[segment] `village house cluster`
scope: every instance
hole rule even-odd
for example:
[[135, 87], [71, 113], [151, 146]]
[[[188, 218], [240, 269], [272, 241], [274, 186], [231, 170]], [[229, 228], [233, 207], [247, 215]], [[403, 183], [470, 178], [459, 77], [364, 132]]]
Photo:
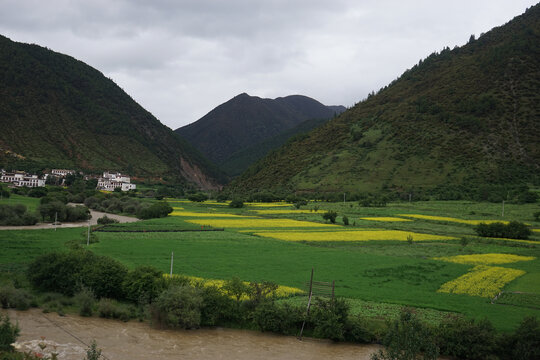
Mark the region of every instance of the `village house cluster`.
[[117, 172], [118, 173], [108, 172], [104, 172], [102, 177], [99, 177], [97, 187], [98, 190], [113, 191], [119, 187], [122, 191], [127, 191], [136, 189], [136, 185], [130, 183], [130, 177]]
[[[47, 173], [40, 177], [34, 174], [29, 174], [23, 171], [6, 172], [4, 169], [0, 169], [0, 182], [7, 183], [14, 187], [44, 187], [49, 176], [60, 178], [62, 178], [62, 185], [66, 176], [76, 174], [76, 170], [62, 169], [52, 169], [50, 173]], [[85, 180], [92, 179], [97, 179], [97, 190], [113, 191], [119, 187], [122, 191], [127, 191], [136, 189], [136, 185], [131, 183], [129, 176], [116, 172], [104, 172], [103, 175], [99, 177], [90, 175], [85, 176]]]
[[23, 171], [6, 172], [3, 168], [0, 171], [0, 181], [5, 183], [9, 183], [17, 187], [40, 187], [45, 186], [45, 182], [46, 182], [45, 178], [40, 178], [36, 175], [29, 174]]

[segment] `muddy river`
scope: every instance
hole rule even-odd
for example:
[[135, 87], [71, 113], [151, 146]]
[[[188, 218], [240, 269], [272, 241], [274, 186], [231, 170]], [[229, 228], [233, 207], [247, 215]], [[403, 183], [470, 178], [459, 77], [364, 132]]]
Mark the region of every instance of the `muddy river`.
[[58, 359], [80, 360], [85, 358], [87, 346], [92, 340], [96, 341], [105, 358], [110, 360], [167, 359], [251, 359], [345, 359], [366, 360], [370, 358], [370, 354], [379, 348], [374, 345], [336, 344], [331, 342], [309, 339], [299, 340], [294, 337], [287, 337], [250, 331], [218, 328], [186, 331], [178, 331], [153, 329], [147, 323], [131, 322], [126, 323], [118, 321], [98, 318], [84, 318], [73, 315], [61, 317], [54, 313], [43, 314], [38, 308], [27, 311], [7, 311], [13, 323], [17, 320], [22, 331], [17, 343], [23, 351], [34, 351], [47, 354], [53, 351], [59, 354]]

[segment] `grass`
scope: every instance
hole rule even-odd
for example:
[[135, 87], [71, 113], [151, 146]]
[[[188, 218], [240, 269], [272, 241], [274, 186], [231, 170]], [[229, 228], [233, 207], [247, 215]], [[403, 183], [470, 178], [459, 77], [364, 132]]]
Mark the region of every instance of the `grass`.
[[31, 212], [35, 212], [40, 203], [40, 199], [38, 198], [34, 198], [21, 195], [13, 194], [8, 198], [4, 198], [0, 199], [0, 204], [14, 205], [15, 204], [22, 204], [26, 206], [28, 211]]
[[[171, 252], [175, 252], [173, 273], [212, 279], [227, 279], [238, 277], [245, 281], [273, 281], [280, 285], [302, 288], [309, 279], [311, 268], [315, 269], [315, 281], [336, 281], [336, 295], [347, 298], [355, 312], [378, 319], [396, 316], [402, 306], [411, 306], [435, 323], [452, 312], [475, 318], [488, 318], [499, 330], [512, 331], [525, 315], [540, 315], [540, 244], [477, 238], [470, 224], [417, 219], [404, 222], [392, 222], [360, 220], [360, 217], [394, 217], [401, 212], [468, 219], [467, 211], [476, 213], [470, 217], [494, 219], [495, 205], [464, 202], [440, 202], [396, 203], [384, 208], [363, 208], [354, 203], [315, 203], [322, 211], [335, 210], [340, 216], [347, 215], [352, 223], [355, 218], [356, 226], [348, 226], [324, 224], [320, 214], [303, 212], [260, 214], [255, 218], [249, 208], [235, 209], [202, 203], [178, 202], [190, 216], [176, 216], [111, 226], [116, 230], [198, 230], [202, 225], [225, 226], [225, 232], [95, 232], [97, 242], [90, 245], [92, 251], [118, 259], [131, 268], [141, 265], [153, 265], [165, 273], [169, 273]], [[489, 298], [436, 292], [442, 285], [459, 278], [473, 270], [475, 263], [457, 263], [432, 259], [437, 257], [474, 259], [477, 254], [498, 254], [501, 258], [522, 259], [514, 256], [525, 257], [530, 260], [513, 262], [502, 266], [526, 272], [503, 287], [504, 291], [528, 293], [526, 300], [502, 300], [492, 305]], [[85, 242], [82, 229], [59, 229], [56, 233], [52, 230], [24, 230], [0, 232], [0, 269], [22, 268], [36, 256], [51, 250], [66, 250], [70, 241]], [[421, 233], [455, 238], [457, 240], [403, 241], [366, 239], [368, 241], [285, 241], [265, 236], [283, 234], [352, 233], [370, 229], [381, 232], [396, 231]], [[505, 213], [512, 219], [529, 222], [535, 227], [540, 227], [532, 218], [532, 212], [539, 206], [506, 204]], [[197, 213], [217, 213], [252, 216], [248, 218], [200, 218]], [[292, 298], [286, 301], [302, 303], [305, 299]], [[294, 228], [278, 227], [285, 225], [299, 226]], [[531, 239], [540, 240], [537, 232]], [[513, 305], [502, 305], [506, 301]]]

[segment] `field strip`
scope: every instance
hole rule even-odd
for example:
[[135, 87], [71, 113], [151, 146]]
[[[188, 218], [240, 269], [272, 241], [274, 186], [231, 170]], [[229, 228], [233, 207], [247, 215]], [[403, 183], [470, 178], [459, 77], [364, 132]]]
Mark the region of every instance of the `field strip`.
[[401, 218], [395, 217], [362, 217], [359, 219], [364, 220], [373, 221], [392, 222], [405, 222], [412, 221], [414, 220]]
[[284, 210], [286, 209], [271, 209], [267, 210], [250, 210], [252, 211], [262, 215], [283, 214], [320, 214], [325, 213], [325, 211], [319, 210], [299, 209], [301, 210], [290, 209]]
[[234, 228], [258, 228], [256, 227], [265, 228], [283, 228], [290, 227], [294, 228], [303, 227], [309, 228], [310, 227], [336, 227], [337, 225], [326, 224], [288, 219], [276, 219], [254, 218], [245, 218], [243, 219], [194, 219], [184, 220], [187, 222], [200, 225], [208, 225], [213, 227]]
[[[311, 233], [322, 232], [327, 232], [329, 228], [314, 228], [310, 229], [248, 229], [238, 230], [239, 233], [272, 232], [307, 232]], [[383, 231], [378, 228], [357, 228], [357, 230], [352, 230], [344, 226], [337, 226], [334, 228], [332, 228], [332, 232], [355, 231]]]
[[498, 294], [502, 290], [505, 285], [520, 276], [524, 275], [526, 272], [522, 270], [500, 267], [496, 267], [481, 265], [477, 265], [469, 272], [455, 279], [443, 284], [437, 292], [460, 294], [492, 298]]
[[169, 216], [191, 217], [199, 217], [220, 218], [251, 218], [253, 217], [240, 215], [225, 213], [201, 213], [197, 212], [179, 211], [174, 211], [168, 215], [171, 215]]
[[[200, 284], [205, 287], [215, 287], [219, 289], [221, 293], [226, 294], [225, 290], [223, 290], [223, 286], [226, 284], [227, 280], [209, 279], [193, 276], [179, 275], [173, 274], [171, 278], [176, 279], [174, 278], [180, 279], [184, 278], [188, 279], [192, 286], [196, 286]], [[279, 298], [289, 297], [295, 295], [300, 295], [305, 293], [304, 291], [298, 288], [281, 285], [277, 285], [277, 289], [273, 293], [273, 295]], [[248, 296], [244, 294], [239, 300], [249, 300]], [[166, 279], [170, 279], [171, 277], [169, 274], [162, 274]], [[250, 282], [242, 281], [245, 285], [249, 286]], [[231, 296], [232, 299], [236, 297]]]
[[414, 241], [447, 240], [455, 240], [456, 238], [452, 237], [395, 230], [360, 230], [358, 231], [328, 231], [306, 232], [256, 232], [254, 235], [288, 241], [377, 241], [384, 240], [407, 241], [411, 235]]
[[472, 225], [477, 225], [481, 223], [485, 223], [487, 224], [499, 222], [506, 224], [510, 222], [503, 220], [468, 220], [449, 217], [433, 216], [429, 215], [415, 214], [396, 214], [399, 216], [407, 217], [424, 220], [442, 221], [451, 222], [462, 223]]
[[535, 257], [515, 255], [511, 254], [506, 254], [488, 253], [486, 254], [460, 255], [447, 257], [436, 257], [431, 259], [436, 260], [464, 264], [486, 265], [497, 264], [504, 264], [522, 261], [528, 261], [535, 260]]

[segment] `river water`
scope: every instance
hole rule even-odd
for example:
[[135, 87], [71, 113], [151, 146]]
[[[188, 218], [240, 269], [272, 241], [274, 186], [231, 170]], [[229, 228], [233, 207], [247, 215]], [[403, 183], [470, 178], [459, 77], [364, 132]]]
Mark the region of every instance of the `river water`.
[[186, 359], [208, 360], [221, 359], [255, 360], [260, 359], [308, 359], [313, 360], [344, 359], [367, 360], [379, 347], [375, 345], [338, 344], [327, 341], [308, 339], [301, 341], [293, 337], [281, 336], [251, 331], [218, 328], [182, 331], [152, 329], [147, 323], [131, 322], [125, 323], [120, 321], [97, 318], [85, 318], [74, 315], [61, 317], [54, 313], [43, 314], [38, 308], [27, 311], [17, 311], [11, 310], [7, 312], [13, 322], [17, 321], [21, 330], [17, 345], [21, 347], [21, 351], [31, 351], [47, 354], [53, 351], [59, 354], [58, 358], [64, 360], [81, 360], [85, 358], [87, 345], [94, 339], [107, 360], [128, 360], [151, 359], [155, 360]]

